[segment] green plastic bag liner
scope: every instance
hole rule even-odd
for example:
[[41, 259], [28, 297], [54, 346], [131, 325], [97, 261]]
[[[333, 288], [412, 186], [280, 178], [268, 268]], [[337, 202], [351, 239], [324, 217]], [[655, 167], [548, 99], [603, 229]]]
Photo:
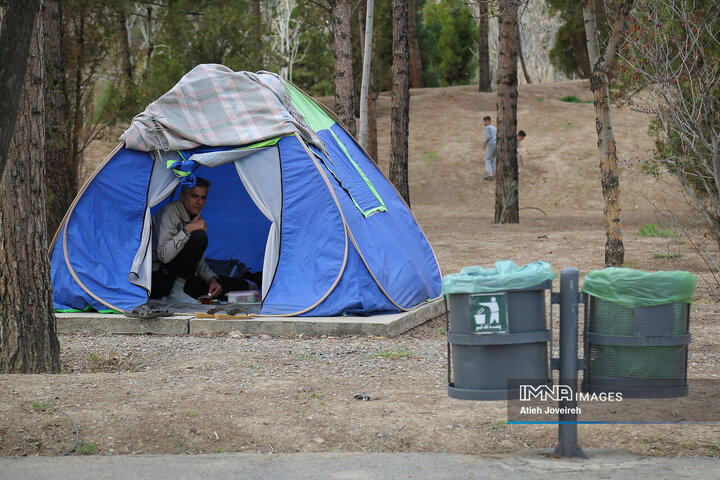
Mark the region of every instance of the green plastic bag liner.
[[536, 286], [548, 280], [552, 280], [556, 278], [549, 263], [539, 261], [520, 267], [510, 260], [495, 262], [495, 268], [485, 268], [478, 266], [465, 267], [458, 273], [446, 275], [443, 279], [442, 295], [452, 294], [475, 293], [487, 293], [510, 290], [522, 290]]
[[644, 307], [655, 306], [670, 303], [691, 303], [697, 279], [694, 275], [684, 271], [669, 271], [647, 272], [626, 268], [609, 267], [602, 270], [591, 271], [585, 276], [582, 292], [603, 300], [630, 307]]

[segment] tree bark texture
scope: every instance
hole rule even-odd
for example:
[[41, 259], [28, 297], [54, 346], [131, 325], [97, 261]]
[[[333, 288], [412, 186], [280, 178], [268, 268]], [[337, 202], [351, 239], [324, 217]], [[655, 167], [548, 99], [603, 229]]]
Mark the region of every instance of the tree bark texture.
[[118, 8], [115, 13], [117, 17], [118, 38], [119, 42], [118, 46], [121, 63], [124, 84], [129, 87], [132, 83], [134, 74], [129, 41], [129, 35], [126, 15], [122, 8]]
[[357, 133], [355, 117], [352, 60], [351, 25], [351, 0], [334, 0], [332, 8], [332, 28], [334, 40], [335, 64], [335, 107], [336, 114], [350, 134], [355, 137]]
[[583, 0], [583, 12], [588, 51], [592, 71], [590, 81], [593, 94], [596, 117], [597, 146], [601, 154], [600, 168], [602, 189], [604, 201], [604, 211], [606, 232], [605, 261], [606, 266], [621, 267], [624, 262], [624, 250], [620, 214], [621, 210], [619, 200], [619, 179], [617, 167], [617, 152], [611, 120], [608, 88], [609, 82], [608, 73], [614, 58], [620, 37], [635, 0], [627, 0], [620, 2], [611, 34], [606, 47], [605, 53], [601, 56], [599, 34], [597, 27], [595, 0]]
[[489, 55], [489, 16], [487, 0], [478, 0], [479, 16], [479, 27], [478, 50], [478, 80], [479, 78], [478, 89], [481, 92], [491, 92], [491, 77]]
[[19, 105], [19, 98], [23, 87], [23, 83], [30, 44], [37, 13], [40, 7], [40, 0], [10, 0], [2, 20], [2, 25], [0, 29], [0, 86], [2, 93], [0, 101], [0, 180], [2, 179], [8, 157], [10, 144], [16, 122]]
[[38, 11], [36, 17], [36, 27], [32, 38], [16, 127], [11, 142], [9, 158], [5, 174], [1, 182], [0, 209], [0, 227], [3, 233], [0, 237], [0, 373], [56, 373], [60, 371], [59, 347], [53, 310], [45, 215], [44, 120], [42, 52], [43, 44], [42, 13]]
[[409, 62], [410, 86], [413, 88], [420, 88], [424, 87], [424, 82], [421, 55], [419, 44], [417, 37], [416, 22], [416, 4], [415, 0], [409, 0], [408, 13], [408, 31], [409, 53]]
[[76, 20], [75, 34], [76, 48], [74, 52], [76, 56], [74, 76], [75, 78], [72, 107], [73, 115], [72, 128], [70, 132], [70, 155], [74, 162], [78, 164], [82, 164], [82, 149], [80, 145], [84, 125], [83, 104], [83, 72], [85, 64], [85, 21], [86, 5], [83, 4], [82, 9]]
[[[378, 163], [377, 152], [378, 154], [377, 133], [377, 109], [376, 96], [374, 86], [374, 72], [371, 58], [367, 100], [367, 136], [365, 148], [366, 151], [374, 162]], [[360, 38], [360, 44], [365, 45], [366, 9], [365, 4], [361, 4], [358, 9], [358, 14]]]
[[68, 120], [68, 112], [65, 94], [65, 77], [61, 51], [62, 37], [62, 16], [59, 0], [45, 0], [43, 18], [44, 30], [45, 86], [45, 162], [47, 171], [52, 172], [47, 183], [47, 226], [48, 238], [52, 238], [77, 192], [78, 168], [69, 155], [69, 147], [67, 142]]
[[251, 9], [253, 20], [253, 40], [255, 47], [256, 54], [257, 53], [262, 51], [262, 41], [263, 39], [261, 11], [260, 0], [252, 0], [251, 5]]
[[500, 10], [499, 25], [497, 103], [497, 137], [495, 182], [496, 180], [495, 223], [519, 223], [519, 215], [518, 194], [519, 180], [517, 156], [517, 136], [518, 46], [517, 25], [520, 0], [500, 0], [499, 5]]
[[524, 76], [525, 80], [528, 85], [532, 83], [526, 64], [525, 59], [523, 55], [522, 44], [521, 27], [521, 23], [519, 19], [517, 25], [518, 49], [518, 53]]
[[408, 143], [409, 121], [409, 52], [407, 31], [408, 27], [408, 7], [407, 0], [392, 0], [393, 20], [393, 49], [391, 107], [391, 156], [389, 170], [389, 179], [409, 207], [410, 201], [408, 175]]
[[[142, 75], [145, 79], [147, 77], [150, 67], [154, 51], [154, 44], [155, 38], [152, 34], [153, 24], [153, 11], [152, 6], [148, 6], [146, 10], [147, 18], [148, 43], [146, 53], [146, 59], [145, 68]], [[171, 9], [172, 3], [168, 3], [168, 9]]]

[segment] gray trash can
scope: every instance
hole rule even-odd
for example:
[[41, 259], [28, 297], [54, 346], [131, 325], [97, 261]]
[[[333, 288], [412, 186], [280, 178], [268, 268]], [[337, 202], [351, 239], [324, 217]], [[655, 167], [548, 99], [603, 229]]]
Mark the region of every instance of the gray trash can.
[[582, 387], [587, 393], [621, 392], [625, 398], [668, 398], [686, 396], [688, 392], [687, 377], [688, 346], [691, 340], [689, 329], [690, 304], [697, 279], [687, 272], [646, 272], [622, 268], [608, 268], [588, 273], [582, 291], [587, 295], [584, 340], [586, 367]]
[[495, 263], [496, 268], [467, 267], [459, 273], [446, 276], [443, 281], [443, 290], [448, 308], [448, 395], [453, 398], [469, 400], [503, 400], [519, 397], [518, 387], [510, 387], [508, 382], [541, 385], [550, 385], [548, 350], [551, 333], [547, 327], [545, 291], [550, 289], [555, 276], [548, 263], [538, 262], [520, 267], [509, 261]]

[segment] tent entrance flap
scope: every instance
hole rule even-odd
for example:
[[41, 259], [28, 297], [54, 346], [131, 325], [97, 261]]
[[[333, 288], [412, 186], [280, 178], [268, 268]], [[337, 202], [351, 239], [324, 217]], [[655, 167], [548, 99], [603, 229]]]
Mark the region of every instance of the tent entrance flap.
[[[191, 159], [200, 165], [193, 173], [198, 177], [204, 178], [210, 182], [207, 202], [201, 215], [208, 225], [207, 233], [209, 242], [205, 255], [207, 259], [222, 260], [235, 259], [243, 263], [253, 272], [266, 271], [269, 265], [271, 274], [278, 257], [279, 241], [279, 229], [276, 225], [280, 218], [281, 202], [279, 160], [276, 146], [250, 150], [226, 150], [192, 155]], [[159, 209], [170, 202], [179, 200], [181, 188], [174, 174], [166, 169], [167, 153], [161, 160], [156, 161], [158, 180], [154, 180], [149, 197], [154, 204], [150, 210], [150, 215], [154, 215]], [[161, 200], [154, 197], [153, 192], [165, 195]], [[269, 277], [262, 280], [264, 285], [273, 279]], [[149, 291], [151, 285], [148, 279], [147, 286]]]

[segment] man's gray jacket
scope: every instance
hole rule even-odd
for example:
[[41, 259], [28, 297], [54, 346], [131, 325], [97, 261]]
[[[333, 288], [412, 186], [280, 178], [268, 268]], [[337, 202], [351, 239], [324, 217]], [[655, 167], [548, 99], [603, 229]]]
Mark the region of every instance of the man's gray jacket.
[[[192, 220], [181, 202], [177, 201], [168, 204], [159, 210], [152, 218], [153, 240], [153, 271], [159, 270], [163, 264], [169, 263], [184, 247], [190, 237], [183, 228]], [[195, 273], [207, 283], [214, 278], [219, 278], [207, 264], [203, 255], [197, 266]]]

